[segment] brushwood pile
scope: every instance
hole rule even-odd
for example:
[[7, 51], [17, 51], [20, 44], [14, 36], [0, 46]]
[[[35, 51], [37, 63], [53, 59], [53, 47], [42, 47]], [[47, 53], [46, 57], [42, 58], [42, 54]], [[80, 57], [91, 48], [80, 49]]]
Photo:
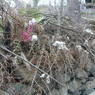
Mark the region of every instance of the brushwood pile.
[[12, 14], [10, 12], [3, 10], [2, 25], [0, 22], [0, 26], [4, 32], [0, 32], [0, 93], [8, 93], [8, 95], [95, 95], [95, 27], [92, 27], [95, 22], [91, 23], [86, 21], [83, 22], [85, 23], [77, 24], [73, 24], [72, 20], [71, 19], [66, 17], [62, 18], [61, 17], [61, 22], [60, 26], [57, 22], [57, 15], [43, 14], [43, 17], [38, 21], [34, 18], [32, 17], [28, 19], [25, 18], [16, 13]]

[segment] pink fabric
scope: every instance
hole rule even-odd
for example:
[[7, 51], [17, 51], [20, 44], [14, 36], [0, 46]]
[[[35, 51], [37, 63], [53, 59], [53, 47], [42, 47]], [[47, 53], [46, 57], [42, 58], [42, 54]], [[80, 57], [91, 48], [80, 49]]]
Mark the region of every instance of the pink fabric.
[[28, 28], [26, 32], [22, 32], [21, 37], [22, 37], [22, 41], [27, 42], [31, 40], [31, 36], [30, 33], [33, 32], [33, 26], [34, 24], [33, 23], [29, 23]]
[[30, 24], [28, 27], [27, 33], [28, 32], [29, 33], [33, 31], [33, 24]]
[[27, 32], [22, 32], [21, 37], [22, 35], [22, 41], [27, 42], [31, 40], [31, 37], [29, 33]]

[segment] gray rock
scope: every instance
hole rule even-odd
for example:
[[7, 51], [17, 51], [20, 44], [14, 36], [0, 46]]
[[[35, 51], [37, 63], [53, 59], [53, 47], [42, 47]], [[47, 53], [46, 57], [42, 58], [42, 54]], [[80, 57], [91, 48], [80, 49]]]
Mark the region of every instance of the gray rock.
[[93, 91], [93, 92], [88, 95], [95, 95], [95, 91]]
[[84, 94], [82, 95], [90, 95], [93, 91], [94, 93], [94, 89], [92, 88], [88, 89], [84, 92]]
[[75, 90], [77, 91], [74, 91], [72, 95], [81, 95], [81, 92], [79, 90]]
[[54, 89], [48, 94], [51, 95], [68, 95], [67, 91], [67, 87], [64, 87], [58, 90]]
[[81, 84], [78, 80], [77, 82], [75, 79], [68, 84], [68, 89], [69, 89], [73, 92], [79, 88]]
[[70, 80], [70, 75], [65, 74], [65, 82], [71, 81]]
[[[10, 95], [15, 95], [13, 94], [18, 95], [32, 95], [34, 93], [34, 89], [32, 87], [32, 90], [28, 90], [30, 89], [30, 86], [27, 86], [23, 84], [19, 83], [10, 83], [8, 84], [7, 85], [7, 91], [9, 94]], [[1, 94], [0, 93], [0, 95], [1, 95]]]
[[95, 66], [94, 66], [90, 69], [90, 73], [95, 77]]
[[88, 81], [86, 84], [86, 86], [89, 90], [91, 88], [95, 88], [95, 78], [93, 81]]
[[78, 68], [76, 71], [76, 78], [81, 79], [88, 78], [88, 74], [83, 70]]
[[88, 63], [85, 67], [85, 70], [89, 72], [93, 66], [93, 63], [89, 62]]
[[85, 84], [87, 81], [87, 79], [82, 79], [81, 82], [83, 84]]
[[8, 95], [10, 94], [1, 90], [0, 91], [0, 95]]

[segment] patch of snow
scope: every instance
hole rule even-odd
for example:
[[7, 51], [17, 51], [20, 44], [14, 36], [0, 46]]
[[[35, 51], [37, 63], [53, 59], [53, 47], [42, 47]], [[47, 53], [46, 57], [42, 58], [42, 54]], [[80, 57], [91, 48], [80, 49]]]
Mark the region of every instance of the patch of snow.
[[77, 48], [79, 52], [80, 50], [81, 52], [82, 48], [80, 45], [76, 45], [76, 49]]
[[32, 37], [31, 41], [38, 41], [38, 36], [36, 35], [32, 35]]
[[89, 52], [87, 50], [83, 51], [87, 54], [89, 54]]
[[11, 1], [10, 3], [10, 7], [14, 8], [16, 5], [14, 1]]
[[46, 79], [46, 83], [49, 84], [50, 84], [50, 79], [49, 74]]
[[95, 91], [90, 94], [88, 95], [95, 95]]
[[69, 36], [67, 36], [67, 39], [70, 40]]
[[93, 34], [92, 30], [89, 28], [88, 28], [83, 31], [91, 34]]
[[54, 46], [58, 47], [58, 49], [67, 50], [68, 50], [68, 49], [65, 42], [60, 41], [56, 41], [53, 43], [53, 47]]
[[43, 74], [39, 77], [41, 78], [45, 78], [45, 76], [47, 75]]

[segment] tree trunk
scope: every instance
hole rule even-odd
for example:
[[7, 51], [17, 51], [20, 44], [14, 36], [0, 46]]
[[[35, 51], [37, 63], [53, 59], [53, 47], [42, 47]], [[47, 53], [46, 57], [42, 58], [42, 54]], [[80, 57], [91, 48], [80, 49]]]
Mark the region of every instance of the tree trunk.
[[67, 14], [71, 19], [74, 23], [80, 23], [81, 19], [80, 6], [80, 2], [77, 0], [68, 0], [68, 7], [67, 5], [68, 9]]
[[33, 0], [33, 7], [36, 8], [38, 4], [39, 0]]

